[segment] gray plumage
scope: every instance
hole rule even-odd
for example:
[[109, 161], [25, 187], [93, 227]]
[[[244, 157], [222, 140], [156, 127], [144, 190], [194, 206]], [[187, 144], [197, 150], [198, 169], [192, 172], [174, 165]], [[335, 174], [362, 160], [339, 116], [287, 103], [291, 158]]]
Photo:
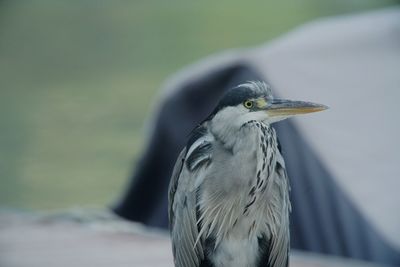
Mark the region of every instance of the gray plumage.
[[180, 267], [204, 267], [208, 266], [221, 267], [259, 267], [263, 266], [274, 267], [288, 266], [289, 248], [289, 216], [290, 208], [288, 179], [275, 131], [270, 124], [296, 114], [305, 113], [323, 110], [325, 106], [312, 103], [274, 99], [269, 86], [261, 82], [250, 82], [232, 89], [226, 93], [210, 116], [193, 131], [187, 145], [179, 155], [171, 179], [169, 191], [169, 208], [170, 226], [175, 266]]

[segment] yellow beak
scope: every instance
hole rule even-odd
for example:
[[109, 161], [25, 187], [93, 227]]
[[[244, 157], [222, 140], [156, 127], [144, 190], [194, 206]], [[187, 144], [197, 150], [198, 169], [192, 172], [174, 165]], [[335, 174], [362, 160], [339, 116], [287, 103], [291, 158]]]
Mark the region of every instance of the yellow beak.
[[266, 111], [270, 117], [283, 116], [290, 116], [309, 113], [322, 111], [328, 109], [328, 107], [324, 105], [310, 102], [298, 101], [294, 101], [282, 99], [274, 99], [270, 104], [265, 107]]

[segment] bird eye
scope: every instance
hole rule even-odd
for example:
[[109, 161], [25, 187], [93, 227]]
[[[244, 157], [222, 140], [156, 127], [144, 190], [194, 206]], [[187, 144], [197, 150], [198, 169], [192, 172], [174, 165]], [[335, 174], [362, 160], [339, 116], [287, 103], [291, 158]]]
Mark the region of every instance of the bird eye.
[[249, 100], [246, 101], [242, 104], [248, 109], [252, 108], [253, 104], [253, 102]]

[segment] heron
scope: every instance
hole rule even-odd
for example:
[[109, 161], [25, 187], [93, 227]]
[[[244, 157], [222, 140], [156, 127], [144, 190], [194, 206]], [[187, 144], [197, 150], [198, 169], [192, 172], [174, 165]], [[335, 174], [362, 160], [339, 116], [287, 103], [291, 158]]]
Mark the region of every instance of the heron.
[[296, 115], [320, 111], [327, 109], [325, 105], [301, 101], [295, 101], [273, 98], [271, 86], [262, 81], [250, 81], [228, 90], [222, 97], [213, 112], [191, 132], [186, 145], [179, 155], [174, 167], [169, 187], [169, 221], [175, 267], [286, 267], [289, 263], [289, 249], [290, 245], [289, 218], [291, 207], [289, 196], [290, 187], [281, 148], [275, 131], [271, 124]]

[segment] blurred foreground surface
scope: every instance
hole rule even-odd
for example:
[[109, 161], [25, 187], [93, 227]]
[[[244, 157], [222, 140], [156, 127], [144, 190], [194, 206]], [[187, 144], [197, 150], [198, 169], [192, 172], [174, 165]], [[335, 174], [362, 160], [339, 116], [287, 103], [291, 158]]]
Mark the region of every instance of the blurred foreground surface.
[[[103, 266], [124, 267], [132, 266], [149, 267], [173, 267], [173, 261], [169, 238], [165, 232], [156, 232], [141, 225], [122, 221], [108, 213], [100, 211], [92, 212], [82, 210], [78, 213], [47, 215], [20, 214], [10, 213], [0, 213], [0, 266], [5, 267], [64, 267], [69, 266], [80, 267], [95, 266], [99, 267]], [[337, 267], [341, 266], [354, 267], [374, 267], [383, 266], [363, 262], [332, 257], [326, 257], [318, 255], [293, 251], [291, 255], [291, 267]]]

